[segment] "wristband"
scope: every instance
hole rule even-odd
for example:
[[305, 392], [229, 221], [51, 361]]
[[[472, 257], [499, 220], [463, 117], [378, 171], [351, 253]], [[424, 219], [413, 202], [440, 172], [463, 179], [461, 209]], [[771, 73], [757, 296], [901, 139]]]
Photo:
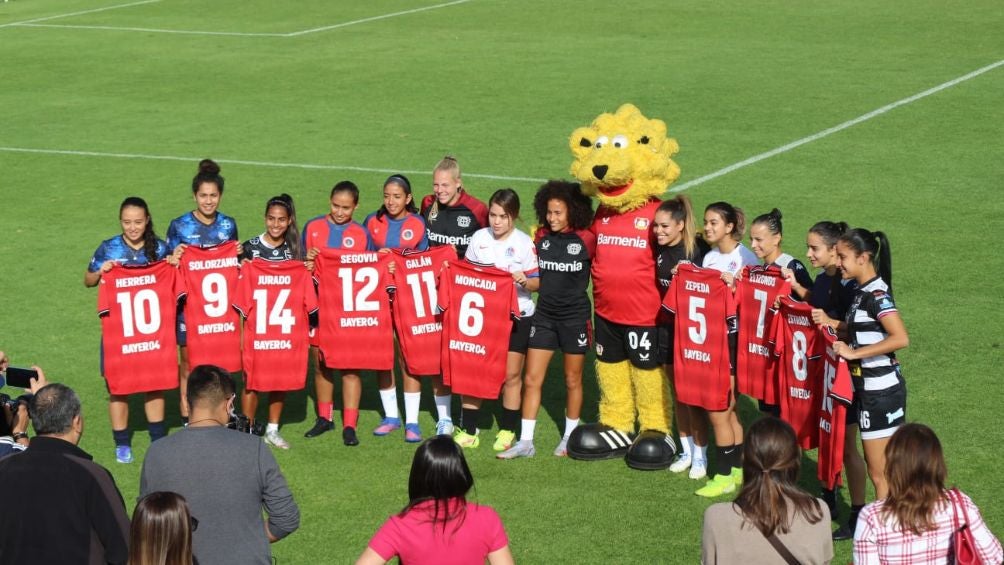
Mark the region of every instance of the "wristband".
[[25, 432], [16, 432], [12, 434], [12, 437], [15, 442], [20, 440], [23, 439], [28, 439], [29, 437], [27, 433]]

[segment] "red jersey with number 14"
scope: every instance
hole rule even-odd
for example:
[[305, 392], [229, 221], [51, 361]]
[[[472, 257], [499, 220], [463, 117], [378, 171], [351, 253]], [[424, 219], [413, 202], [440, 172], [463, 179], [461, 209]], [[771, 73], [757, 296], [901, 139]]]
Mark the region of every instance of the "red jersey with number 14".
[[395, 328], [405, 367], [410, 375], [439, 375], [441, 370], [442, 317], [437, 308], [437, 285], [439, 274], [447, 260], [456, 260], [456, 255], [450, 246], [438, 246], [423, 252], [394, 250], [390, 256], [395, 265], [393, 277], [395, 288], [392, 311]]
[[249, 391], [278, 391], [301, 390], [305, 385], [307, 366], [309, 315], [317, 310], [316, 296], [310, 276], [301, 260], [272, 261], [256, 258], [243, 266], [233, 307], [245, 318], [242, 353], [244, 370]]
[[853, 398], [853, 386], [847, 362], [835, 353], [832, 347], [838, 336], [832, 328], [825, 326], [820, 329], [821, 338], [825, 344], [825, 354], [823, 358], [823, 390], [821, 397], [819, 416], [819, 443], [817, 473], [818, 479], [825, 488], [832, 489], [840, 482], [840, 475], [843, 468], [843, 460], [846, 426], [846, 415]]
[[777, 395], [773, 378], [772, 355], [769, 344], [773, 318], [775, 314], [774, 304], [779, 296], [787, 296], [790, 292], [790, 284], [783, 277], [780, 267], [773, 265], [749, 265], [743, 268], [735, 293], [738, 319], [737, 389], [742, 393], [762, 401], [773, 403]]
[[315, 261], [314, 278], [317, 283], [320, 309], [318, 333], [318, 342], [327, 368], [344, 369], [392, 370], [394, 356], [392, 324], [388, 291], [394, 289], [387, 269], [391, 258], [388, 253], [346, 251], [324, 248]]
[[775, 368], [778, 393], [775, 403], [779, 405], [781, 418], [791, 425], [802, 449], [812, 449], [818, 445], [817, 418], [822, 389], [823, 371], [822, 358], [825, 345], [813, 320], [811, 314], [813, 308], [810, 304], [793, 300], [787, 296], [782, 296], [771, 334], [777, 359]]
[[505, 380], [506, 361], [513, 319], [519, 319], [519, 308], [515, 285], [511, 274], [491, 266], [481, 266], [464, 261], [451, 263], [441, 272], [437, 306], [443, 313], [442, 367], [444, 384], [451, 386], [454, 393], [486, 399], [496, 399]]
[[736, 331], [735, 302], [731, 291], [721, 278], [721, 271], [697, 267], [690, 263], [680, 263], [667, 291], [662, 306], [675, 315], [674, 322], [675, 341], [674, 346], [674, 379], [678, 402], [715, 411], [726, 410], [729, 405], [731, 364], [729, 356], [728, 335]]
[[207, 364], [215, 365], [232, 372], [241, 370], [240, 317], [231, 306], [235, 295], [239, 276], [238, 245], [234, 240], [216, 246], [204, 248], [189, 246], [184, 252], [179, 267], [179, 272], [187, 290], [184, 312], [187, 328], [187, 343], [190, 367]]
[[178, 387], [177, 370], [177, 344], [175, 330], [178, 299], [185, 294], [175, 268], [162, 260], [143, 267], [125, 267], [116, 265], [100, 279], [97, 309], [102, 321], [102, 346], [104, 375], [111, 395], [123, 395], [172, 389]]

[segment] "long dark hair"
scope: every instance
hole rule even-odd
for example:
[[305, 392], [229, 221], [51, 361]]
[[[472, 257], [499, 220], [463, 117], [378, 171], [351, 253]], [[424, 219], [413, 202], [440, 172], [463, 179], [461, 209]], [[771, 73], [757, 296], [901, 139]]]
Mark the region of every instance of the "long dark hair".
[[129, 535], [129, 555], [128, 564], [133, 565], [155, 565], [166, 564], [189, 565], [193, 564], [192, 545], [192, 530], [196, 523], [192, 518], [186, 500], [180, 494], [164, 491], [157, 491], [149, 494], [141, 499], [134, 510]]
[[872, 232], [862, 228], [854, 228], [843, 234], [839, 240], [849, 247], [857, 254], [868, 254], [872, 263], [875, 267], [878, 274], [887, 285], [889, 293], [892, 294], [892, 262], [890, 244], [885, 234], [880, 231]]
[[409, 480], [409, 504], [400, 512], [401, 517], [418, 505], [431, 500], [433, 504], [432, 519], [433, 527], [441, 523], [444, 533], [448, 523], [454, 522], [454, 532], [463, 522], [466, 511], [466, 494], [474, 485], [474, 480], [461, 449], [450, 436], [438, 435], [425, 441], [418, 448], [413, 459]]
[[743, 484], [733, 503], [740, 510], [745, 522], [753, 524], [766, 538], [775, 533], [786, 533], [790, 531], [794, 516], [800, 514], [812, 525], [823, 519], [823, 513], [816, 499], [797, 486], [800, 464], [800, 453], [794, 431], [789, 424], [775, 417], [766, 417], [757, 421], [749, 428], [743, 448]]
[[827, 248], [832, 249], [840, 238], [848, 231], [849, 226], [844, 222], [820, 221], [813, 225], [808, 231], [817, 235], [822, 239]]
[[542, 226], [547, 226], [547, 206], [550, 200], [558, 200], [564, 202], [568, 210], [568, 225], [573, 230], [582, 230], [589, 227], [593, 219], [592, 199], [582, 193], [580, 184], [561, 180], [550, 180], [542, 185], [535, 195], [533, 205], [538, 223]]
[[932, 429], [925, 425], [911, 422], [902, 426], [894, 433], [885, 449], [885, 471], [889, 492], [881, 510], [883, 517], [893, 518], [902, 531], [921, 535], [924, 531], [937, 528], [933, 518], [937, 504], [945, 498], [944, 484], [948, 474], [940, 441]]
[[722, 217], [726, 224], [733, 224], [733, 229], [729, 234], [736, 242], [741, 242], [746, 228], [744, 211], [740, 208], [723, 201], [710, 203], [705, 209], [705, 213], [712, 211], [716, 213]]
[[225, 178], [220, 175], [221, 169], [219, 165], [211, 159], [206, 158], [200, 161], [197, 174], [193, 177], [192, 184], [192, 190], [193, 194], [197, 193], [200, 186], [204, 183], [216, 184], [221, 197], [224, 191]]
[[289, 217], [289, 223], [284, 236], [285, 243], [289, 249], [293, 259], [302, 260], [304, 256], [301, 246], [301, 242], [296, 217], [293, 199], [290, 195], [284, 193], [270, 198], [267, 203], [265, 209], [266, 218], [271, 207], [276, 206], [280, 206], [285, 209]]
[[155, 233], [154, 228], [153, 220], [147, 204], [143, 198], [132, 196], [125, 199], [120, 206], [120, 219], [123, 210], [127, 207], [135, 207], [140, 208], [144, 211], [147, 221], [143, 235], [143, 252], [149, 262], [153, 262], [158, 260], [159, 240]]
[[[412, 196], [412, 190], [410, 182], [408, 178], [402, 174], [393, 174], [384, 182], [384, 188], [392, 184], [399, 186], [407, 196]], [[418, 209], [414, 202], [414, 198], [404, 206], [407, 212], [414, 213], [418, 213]], [[388, 213], [385, 205], [382, 205], [376, 212], [376, 216], [379, 220]]]

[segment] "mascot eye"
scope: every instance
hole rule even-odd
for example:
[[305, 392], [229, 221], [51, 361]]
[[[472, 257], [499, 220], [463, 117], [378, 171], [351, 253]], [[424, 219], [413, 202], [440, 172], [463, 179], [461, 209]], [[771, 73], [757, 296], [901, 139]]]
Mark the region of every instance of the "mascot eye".
[[580, 139], [579, 145], [583, 147], [590, 147], [592, 146], [592, 142], [588, 139], [584, 137]]
[[598, 149], [602, 148], [605, 145], [609, 142], [609, 140], [607, 136], [600, 136], [595, 142], [595, 147]]
[[627, 147], [629, 143], [627, 137], [623, 135], [619, 135], [614, 137], [612, 141], [615, 148], [623, 148]]

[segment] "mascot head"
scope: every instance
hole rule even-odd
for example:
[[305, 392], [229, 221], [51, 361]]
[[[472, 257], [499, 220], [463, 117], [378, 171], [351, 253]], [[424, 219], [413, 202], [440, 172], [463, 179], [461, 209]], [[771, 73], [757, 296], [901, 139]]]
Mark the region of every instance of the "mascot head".
[[646, 118], [633, 104], [623, 104], [614, 114], [604, 113], [597, 117], [590, 126], [576, 129], [569, 140], [570, 148], [575, 159], [569, 172], [582, 184], [583, 192], [595, 197], [604, 205], [621, 211], [642, 207], [650, 198], [660, 196], [680, 174], [679, 166], [670, 158], [679, 150], [676, 140], [666, 136], [666, 124], [660, 120]]

